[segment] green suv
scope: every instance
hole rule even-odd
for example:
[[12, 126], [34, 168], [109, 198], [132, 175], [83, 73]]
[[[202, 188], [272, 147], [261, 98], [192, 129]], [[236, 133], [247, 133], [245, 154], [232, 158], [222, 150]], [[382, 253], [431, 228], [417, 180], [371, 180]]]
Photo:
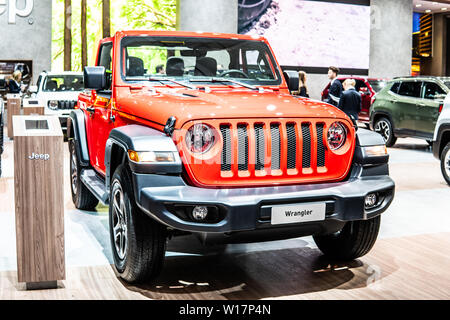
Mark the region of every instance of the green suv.
[[450, 90], [450, 78], [426, 77], [405, 77], [401, 78], [396, 78], [388, 83], [373, 99], [370, 111], [370, 122], [372, 129], [382, 135], [388, 147], [393, 146], [398, 137], [413, 137], [427, 140], [430, 143], [433, 139], [434, 129], [440, 112], [443, 106], [443, 101]]

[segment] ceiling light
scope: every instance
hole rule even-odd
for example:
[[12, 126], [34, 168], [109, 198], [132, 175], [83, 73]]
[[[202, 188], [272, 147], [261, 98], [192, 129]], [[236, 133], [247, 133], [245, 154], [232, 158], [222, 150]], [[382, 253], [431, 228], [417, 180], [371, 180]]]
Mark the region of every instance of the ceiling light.
[[416, 4], [417, 9], [418, 7], [422, 7], [422, 4]]
[[445, 7], [440, 9], [443, 11], [446, 11], [448, 9]]
[[430, 13], [431, 11], [432, 10], [429, 9], [425, 10], [426, 13]]

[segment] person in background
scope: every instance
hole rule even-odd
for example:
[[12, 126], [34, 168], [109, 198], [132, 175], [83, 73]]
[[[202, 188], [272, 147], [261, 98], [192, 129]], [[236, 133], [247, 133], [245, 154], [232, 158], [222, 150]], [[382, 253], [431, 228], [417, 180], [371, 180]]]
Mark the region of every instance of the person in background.
[[344, 91], [341, 96], [338, 106], [339, 110], [340, 109], [350, 117], [355, 119], [353, 120], [358, 120], [358, 115], [361, 111], [362, 105], [362, 101], [360, 93], [355, 90], [356, 81], [353, 79], [346, 79], [343, 84]]
[[326, 102], [335, 106], [338, 106], [340, 97], [342, 93], [343, 89], [341, 82], [337, 79], [337, 77], [340, 71], [339, 68], [331, 66], [328, 71], [328, 77], [331, 81]]
[[309, 98], [308, 88], [307, 87], [306, 83], [307, 79], [307, 75], [306, 72], [302, 71], [299, 71], [299, 87], [298, 96]]
[[156, 73], [159, 74], [165, 74], [165, 70], [164, 65], [160, 64], [161, 65], [157, 65], [156, 68]]
[[22, 76], [22, 73], [18, 70], [17, 70], [13, 73], [12, 78], [13, 79], [10, 79], [8, 84], [9, 88], [9, 93], [16, 94], [18, 94], [22, 92], [22, 87], [20, 84]]

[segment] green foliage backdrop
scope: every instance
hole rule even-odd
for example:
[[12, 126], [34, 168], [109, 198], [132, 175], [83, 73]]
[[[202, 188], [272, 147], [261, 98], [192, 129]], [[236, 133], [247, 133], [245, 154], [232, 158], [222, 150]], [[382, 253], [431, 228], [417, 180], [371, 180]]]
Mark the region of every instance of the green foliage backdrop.
[[[119, 30], [134, 30], [138, 29], [153, 30], [175, 30], [176, 26], [176, 0], [111, 0], [111, 30], [112, 34]], [[64, 43], [64, 0], [52, 0], [53, 17], [52, 24], [52, 70], [57, 71], [63, 71]], [[91, 65], [94, 63], [98, 41], [102, 38], [102, 0], [87, 0], [87, 28], [88, 56], [88, 64]], [[72, 70], [81, 72], [81, 0], [72, 0], [71, 10], [72, 14]]]

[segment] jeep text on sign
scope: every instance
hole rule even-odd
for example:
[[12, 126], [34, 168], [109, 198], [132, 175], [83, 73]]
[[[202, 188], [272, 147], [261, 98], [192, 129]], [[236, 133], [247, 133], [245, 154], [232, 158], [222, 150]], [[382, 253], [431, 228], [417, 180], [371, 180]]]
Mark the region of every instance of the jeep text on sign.
[[25, 17], [29, 16], [32, 13], [34, 5], [34, 0], [25, 0], [25, 6], [22, 8], [18, 8], [17, 5], [17, 0], [0, 0], [0, 16], [4, 14], [4, 13], [8, 11], [8, 23], [11, 24], [15, 24], [16, 22], [16, 16]]

